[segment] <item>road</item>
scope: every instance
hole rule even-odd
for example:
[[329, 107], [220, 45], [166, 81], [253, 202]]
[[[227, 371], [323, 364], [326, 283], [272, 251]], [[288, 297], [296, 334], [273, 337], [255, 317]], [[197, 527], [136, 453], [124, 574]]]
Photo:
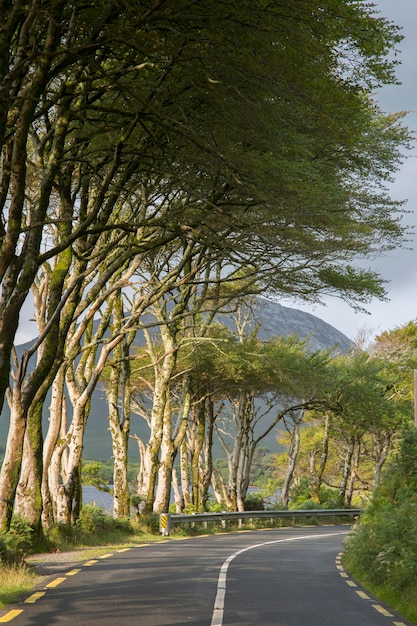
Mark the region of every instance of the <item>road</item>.
[[359, 587], [343, 569], [340, 558], [347, 526], [330, 526], [317, 528], [293, 528], [199, 537], [140, 546], [121, 551], [115, 550], [51, 578], [43, 588], [29, 595], [26, 600], [0, 612], [0, 623], [10, 623], [14, 626], [51, 626], [60, 625], [83, 626], [178, 626], [186, 624], [195, 626], [411, 626], [409, 622], [397, 615]]

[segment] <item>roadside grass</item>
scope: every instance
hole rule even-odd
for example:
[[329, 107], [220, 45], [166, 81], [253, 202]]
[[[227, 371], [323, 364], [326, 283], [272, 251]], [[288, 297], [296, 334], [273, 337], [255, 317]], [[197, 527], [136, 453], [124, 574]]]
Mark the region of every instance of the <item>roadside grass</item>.
[[0, 564], [0, 609], [5, 608], [5, 606], [18, 600], [20, 596], [31, 590], [36, 583], [38, 577], [34, 571], [31, 568], [24, 564], [4, 565]]
[[397, 591], [386, 585], [375, 585], [351, 563], [342, 558], [344, 567], [355, 580], [368, 591], [374, 595], [380, 600], [411, 622], [417, 625], [417, 581], [414, 589], [409, 589], [403, 593]]

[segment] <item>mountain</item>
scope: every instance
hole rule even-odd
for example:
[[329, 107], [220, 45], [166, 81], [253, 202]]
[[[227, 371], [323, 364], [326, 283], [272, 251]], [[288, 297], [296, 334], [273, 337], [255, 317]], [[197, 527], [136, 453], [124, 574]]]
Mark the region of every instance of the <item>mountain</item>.
[[294, 334], [303, 339], [309, 337], [312, 349], [327, 349], [337, 346], [340, 352], [346, 352], [352, 347], [352, 341], [346, 336], [334, 327], [314, 315], [305, 312], [300, 310], [283, 306], [278, 303], [265, 298], [259, 298], [259, 315], [262, 326], [259, 332], [260, 339], [265, 340], [272, 336], [286, 336]]
[[[296, 334], [302, 339], [309, 338], [312, 349], [326, 349], [336, 347], [342, 352], [347, 352], [353, 343], [345, 335], [329, 324], [314, 315], [292, 308], [283, 306], [265, 298], [259, 298], [259, 320], [262, 324], [258, 334], [263, 341], [272, 336], [281, 335], [286, 336]], [[107, 421], [107, 408], [104, 391], [99, 386], [94, 393], [92, 400], [91, 409], [86, 431], [84, 453], [85, 458], [105, 461], [111, 459], [111, 441]], [[0, 417], [0, 456], [4, 449], [6, 441], [9, 414], [6, 406]], [[136, 415], [132, 415], [131, 428], [131, 433], [147, 439], [147, 427], [144, 421]], [[278, 450], [276, 439], [276, 432], [272, 432], [263, 445], [274, 452]], [[138, 462], [139, 458], [136, 454], [135, 444], [132, 442], [130, 449], [132, 462]], [[29, 346], [29, 342], [18, 347], [19, 357]], [[45, 428], [49, 422], [45, 413]], [[48, 400], [44, 406], [50, 406]]]

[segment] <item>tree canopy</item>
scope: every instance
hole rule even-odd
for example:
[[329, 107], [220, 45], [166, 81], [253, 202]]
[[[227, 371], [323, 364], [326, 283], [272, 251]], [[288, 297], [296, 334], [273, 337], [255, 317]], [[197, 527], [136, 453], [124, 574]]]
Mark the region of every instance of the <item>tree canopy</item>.
[[[147, 310], [178, 292], [181, 296], [174, 309], [182, 320], [197, 295], [219, 301], [223, 284], [239, 283], [238, 295], [259, 290], [278, 298], [287, 294], [314, 301], [330, 291], [358, 307], [372, 296], [384, 297], [383, 278], [354, 263], [403, 242], [407, 230], [401, 220], [402, 203], [389, 198], [388, 184], [411, 140], [401, 116], [381, 111], [373, 93], [382, 84], [395, 82], [395, 58], [390, 54], [401, 39], [397, 27], [378, 15], [372, 3], [326, 0], [293, 0], [289, 2], [189, 0], [101, 1], [94, 3], [32, 0], [0, 4], [0, 146], [1, 164], [0, 187], [0, 407], [7, 396], [11, 411], [9, 438], [0, 477], [0, 521], [10, 521], [24, 450], [31, 450], [25, 472], [45, 482], [40, 418], [49, 387], [70, 386], [80, 434], [88, 416], [88, 398], [112, 352], [129, 353], [126, 335], [143, 326]], [[21, 310], [32, 289], [40, 337], [19, 362], [14, 357], [14, 346]], [[175, 370], [178, 322], [158, 316], [166, 338], [165, 373]], [[74, 466], [64, 479], [65, 486], [78, 474], [82, 442], [73, 445]], [[79, 350], [90, 355], [80, 360], [85, 368], [77, 390], [72, 369]], [[93, 340], [92, 319], [101, 315], [100, 333]], [[63, 421], [64, 410], [55, 406]]]

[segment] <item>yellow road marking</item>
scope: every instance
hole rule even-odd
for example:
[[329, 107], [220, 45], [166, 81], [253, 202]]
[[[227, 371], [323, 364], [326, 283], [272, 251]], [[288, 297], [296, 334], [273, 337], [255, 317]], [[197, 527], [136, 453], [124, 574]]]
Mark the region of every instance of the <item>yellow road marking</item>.
[[23, 612], [23, 610], [19, 610], [15, 609], [17, 610], [12, 610], [8, 612], [8, 613], [1, 617], [0, 618], [0, 623], [6, 623], [10, 621], [19, 615]]
[[131, 550], [131, 548], [123, 548], [116, 551], [119, 553], [121, 553]]
[[383, 615], [388, 617], [392, 617], [394, 616], [383, 607], [379, 605], [372, 605], [374, 609], [381, 613]]
[[97, 563], [99, 561], [97, 560], [91, 559], [93, 560], [88, 561], [84, 563], [84, 566], [90, 566]]
[[371, 598], [363, 591], [358, 590], [358, 591], [355, 592], [363, 599], [368, 600]]
[[80, 572], [81, 570], [82, 569], [79, 568], [71, 570], [66, 573], [66, 576], [72, 576]]
[[340, 572], [340, 576], [344, 578], [348, 578], [348, 574], [345, 572]]
[[67, 579], [63, 578], [65, 577], [60, 577], [62, 578], [58, 578], [52, 581], [46, 585], [46, 588], [53, 588], [57, 586]]
[[37, 592], [28, 597], [25, 601], [25, 603], [33, 603], [37, 601], [39, 599], [44, 596], [46, 592], [44, 591], [39, 591], [41, 592]]
[[344, 571], [344, 569], [342, 565], [336, 565], [336, 568], [339, 570]]
[[393, 622], [393, 625], [396, 626], [407, 626], [402, 622]]
[[356, 583], [354, 581], [348, 580], [345, 582], [349, 585], [347, 586], [353, 587], [357, 587]]
[[100, 559], [105, 559], [110, 557], [114, 555], [111, 553], [108, 554], [105, 554], [98, 557]]

